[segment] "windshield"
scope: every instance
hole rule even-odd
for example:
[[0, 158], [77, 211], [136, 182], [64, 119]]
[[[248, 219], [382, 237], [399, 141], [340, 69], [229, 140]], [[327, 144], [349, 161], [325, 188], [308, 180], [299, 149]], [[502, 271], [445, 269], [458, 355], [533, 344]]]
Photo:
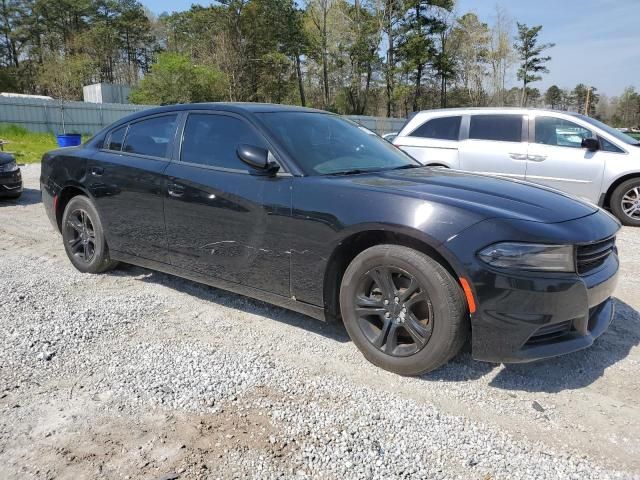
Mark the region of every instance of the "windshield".
[[418, 162], [380, 137], [350, 121], [336, 115], [310, 112], [263, 112], [257, 114], [267, 127], [284, 145], [290, 154], [306, 175], [323, 175], [356, 173], [421, 166]]
[[590, 117], [580, 114], [575, 115], [575, 116], [597, 127], [619, 140], [627, 144], [632, 145], [638, 146], [640, 143], [639, 141], [631, 136], [624, 133], [604, 123]]

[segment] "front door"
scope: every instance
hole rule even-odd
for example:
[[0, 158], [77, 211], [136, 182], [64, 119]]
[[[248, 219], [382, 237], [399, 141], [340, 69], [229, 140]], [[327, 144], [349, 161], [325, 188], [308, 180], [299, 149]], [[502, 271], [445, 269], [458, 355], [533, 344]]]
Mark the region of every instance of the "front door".
[[178, 159], [165, 170], [168, 184], [165, 200], [165, 217], [169, 251], [172, 264], [180, 268], [286, 296], [290, 294], [289, 278], [290, 256], [288, 249], [288, 227], [291, 214], [291, 177], [285, 174], [272, 177], [257, 175], [237, 157], [236, 150], [239, 143], [268, 148], [267, 142], [257, 130], [245, 120], [232, 114], [193, 112], [187, 116], [183, 129], [181, 151]]
[[143, 118], [117, 128], [110, 132], [104, 145], [87, 163], [87, 186], [95, 199], [97, 208], [103, 221], [109, 247], [115, 251], [151, 260], [168, 263], [163, 204], [166, 189], [164, 172], [168, 165], [176, 130], [178, 116], [173, 113]]
[[581, 146], [582, 139], [595, 137], [594, 133], [588, 129], [576, 123], [548, 114], [536, 115], [533, 121], [533, 130], [528, 150], [528, 157], [526, 179], [531, 182], [546, 185], [572, 194], [594, 203], [598, 203], [606, 157], [610, 153], [600, 150], [591, 152]]
[[473, 172], [510, 177], [524, 180], [526, 172], [527, 150], [526, 136], [527, 126], [524, 116], [520, 114], [474, 114], [465, 118], [467, 123], [465, 127], [468, 133], [463, 135], [464, 140], [459, 143], [460, 167], [461, 169]]

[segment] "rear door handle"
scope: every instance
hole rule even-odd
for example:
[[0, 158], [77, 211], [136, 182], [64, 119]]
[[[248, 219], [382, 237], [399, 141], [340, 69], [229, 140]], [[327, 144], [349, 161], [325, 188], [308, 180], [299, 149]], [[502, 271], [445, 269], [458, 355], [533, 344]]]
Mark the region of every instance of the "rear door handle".
[[527, 154], [515, 153], [509, 153], [509, 155], [512, 159], [516, 160], [520, 160], [523, 161], [527, 160]]
[[93, 176], [101, 176], [104, 172], [104, 168], [102, 167], [92, 166], [94, 167], [90, 167], [90, 174]]
[[528, 155], [528, 160], [536, 162], [540, 162], [544, 161], [547, 157], [546, 155]]
[[182, 197], [184, 194], [184, 187], [180, 185], [174, 183], [170, 183], [167, 191], [170, 196], [178, 198]]

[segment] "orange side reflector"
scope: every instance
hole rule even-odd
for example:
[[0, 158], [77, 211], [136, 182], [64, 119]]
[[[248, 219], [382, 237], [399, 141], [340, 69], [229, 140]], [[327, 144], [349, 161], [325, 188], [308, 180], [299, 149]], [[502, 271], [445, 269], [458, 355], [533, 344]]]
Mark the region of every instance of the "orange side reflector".
[[466, 297], [470, 313], [474, 313], [476, 310], [476, 306], [472, 291], [468, 282], [465, 278], [459, 278], [461, 284]]

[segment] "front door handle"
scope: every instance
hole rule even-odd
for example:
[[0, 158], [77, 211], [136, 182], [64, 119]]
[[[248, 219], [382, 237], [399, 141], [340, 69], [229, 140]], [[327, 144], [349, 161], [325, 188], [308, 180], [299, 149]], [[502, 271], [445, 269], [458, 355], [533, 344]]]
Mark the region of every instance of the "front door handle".
[[102, 175], [104, 172], [104, 168], [102, 167], [92, 166], [94, 167], [90, 167], [89, 171], [92, 176], [102, 176]]
[[512, 159], [516, 160], [525, 161], [527, 160], [527, 154], [515, 153], [509, 153], [509, 155]]
[[546, 155], [528, 155], [528, 160], [536, 162], [540, 162], [544, 161], [547, 157]]
[[167, 191], [170, 196], [178, 198], [183, 197], [184, 193], [184, 187], [180, 185], [173, 183], [168, 186], [168, 190]]

